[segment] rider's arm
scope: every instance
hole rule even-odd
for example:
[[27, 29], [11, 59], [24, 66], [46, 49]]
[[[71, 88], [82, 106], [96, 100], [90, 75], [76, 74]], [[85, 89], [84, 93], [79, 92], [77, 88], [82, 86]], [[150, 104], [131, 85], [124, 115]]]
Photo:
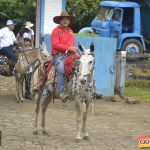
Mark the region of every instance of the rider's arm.
[[68, 49], [76, 55], [78, 55], [78, 53], [77, 49], [75, 45], [75, 40], [74, 35], [72, 29], [69, 29], [70, 34], [69, 38], [69, 42], [70, 48]]
[[61, 44], [60, 43], [59, 37], [60, 38], [57, 30], [55, 30], [52, 32], [51, 43], [52, 41], [52, 46], [53, 48], [58, 50], [59, 51], [64, 52], [70, 48], [70, 46], [69, 45]]

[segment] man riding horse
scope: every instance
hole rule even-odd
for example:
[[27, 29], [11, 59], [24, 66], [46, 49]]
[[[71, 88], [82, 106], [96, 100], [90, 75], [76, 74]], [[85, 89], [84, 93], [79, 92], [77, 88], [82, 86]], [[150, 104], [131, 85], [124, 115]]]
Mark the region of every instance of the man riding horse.
[[13, 50], [13, 44], [16, 43], [16, 44], [18, 43], [15, 36], [13, 32], [16, 22], [13, 20], [8, 20], [7, 22], [7, 26], [1, 29], [0, 30], [0, 54], [6, 56], [7, 56], [8, 59], [12, 61], [10, 64], [10, 75], [12, 75], [15, 63], [17, 62], [17, 58]]
[[[63, 11], [60, 16], [55, 16], [53, 19], [54, 22], [59, 25], [53, 30], [51, 38], [52, 48], [52, 57], [53, 55], [52, 64], [55, 66], [57, 75], [56, 79], [56, 95], [62, 100], [66, 100], [68, 96], [64, 94], [64, 88], [66, 75], [65, 74], [65, 62], [69, 57], [70, 61], [68, 61], [72, 68], [72, 61], [74, 61], [70, 59], [73, 59], [79, 58], [79, 54], [76, 47], [75, 46], [75, 42], [73, 32], [71, 28], [69, 27], [73, 22], [75, 20], [75, 16], [69, 16], [69, 14], [65, 11]], [[35, 86], [34, 91], [41, 89], [40, 88], [40, 86], [36, 87]], [[68, 56], [71, 55], [71, 57]], [[67, 69], [69, 69], [68, 67]], [[73, 57], [74, 56], [76, 57]]]

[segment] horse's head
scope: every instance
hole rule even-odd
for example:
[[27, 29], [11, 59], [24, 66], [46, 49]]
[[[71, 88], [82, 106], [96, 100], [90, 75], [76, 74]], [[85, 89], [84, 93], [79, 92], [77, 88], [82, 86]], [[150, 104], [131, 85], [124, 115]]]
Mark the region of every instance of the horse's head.
[[79, 68], [80, 76], [79, 78], [81, 83], [84, 84], [90, 79], [92, 74], [93, 74], [94, 66], [94, 56], [93, 54], [94, 50], [94, 46], [92, 42], [90, 48], [91, 49], [85, 49], [83, 46], [79, 44], [78, 46], [80, 50], [82, 53], [80, 60], [79, 59], [80, 63]]
[[40, 44], [40, 49], [41, 49], [40, 53], [42, 60], [46, 59], [49, 55], [45, 44], [44, 41], [41, 46]]

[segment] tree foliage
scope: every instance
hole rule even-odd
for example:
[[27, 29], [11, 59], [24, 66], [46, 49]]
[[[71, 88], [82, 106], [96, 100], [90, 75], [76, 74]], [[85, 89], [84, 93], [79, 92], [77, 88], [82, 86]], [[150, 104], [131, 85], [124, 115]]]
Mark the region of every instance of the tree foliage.
[[99, 2], [101, 0], [75, 0], [77, 1], [68, 0], [67, 3], [67, 10], [70, 14], [74, 14], [76, 16], [76, 20], [74, 24], [73, 23], [73, 28], [75, 32], [78, 32], [81, 28], [85, 27], [90, 26], [91, 23], [94, 17], [97, 13], [98, 12]]
[[[36, 0], [0, 0], [0, 28], [4, 26], [5, 26], [7, 20], [10, 19], [16, 19], [18, 23], [15, 32], [19, 32], [18, 31], [23, 24], [27, 21], [31, 21], [31, 22], [35, 23], [36, 9]], [[103, 0], [67, 0], [67, 10], [70, 14], [74, 14], [76, 16], [76, 20], [74, 24], [73, 23], [73, 28], [75, 32], [78, 32], [81, 28], [85, 27], [90, 26], [91, 23], [98, 11], [99, 6], [99, 2]]]
[[23, 24], [27, 21], [35, 22], [36, 8], [36, 0], [0, 0], [0, 27], [6, 26], [5, 25], [7, 20], [10, 19], [16, 19], [18, 23], [16, 28], [16, 32], [18, 31]]

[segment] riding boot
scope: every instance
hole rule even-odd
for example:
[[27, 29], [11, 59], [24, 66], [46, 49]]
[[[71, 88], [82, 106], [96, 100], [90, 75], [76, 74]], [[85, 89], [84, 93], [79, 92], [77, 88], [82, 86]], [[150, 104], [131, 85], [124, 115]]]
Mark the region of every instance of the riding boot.
[[15, 74], [15, 69], [14, 65], [9, 65], [9, 75], [12, 76]]
[[26, 90], [25, 94], [25, 98], [31, 100], [32, 100], [30, 89], [31, 83], [31, 74], [33, 73], [27, 73], [25, 76], [25, 92]]

